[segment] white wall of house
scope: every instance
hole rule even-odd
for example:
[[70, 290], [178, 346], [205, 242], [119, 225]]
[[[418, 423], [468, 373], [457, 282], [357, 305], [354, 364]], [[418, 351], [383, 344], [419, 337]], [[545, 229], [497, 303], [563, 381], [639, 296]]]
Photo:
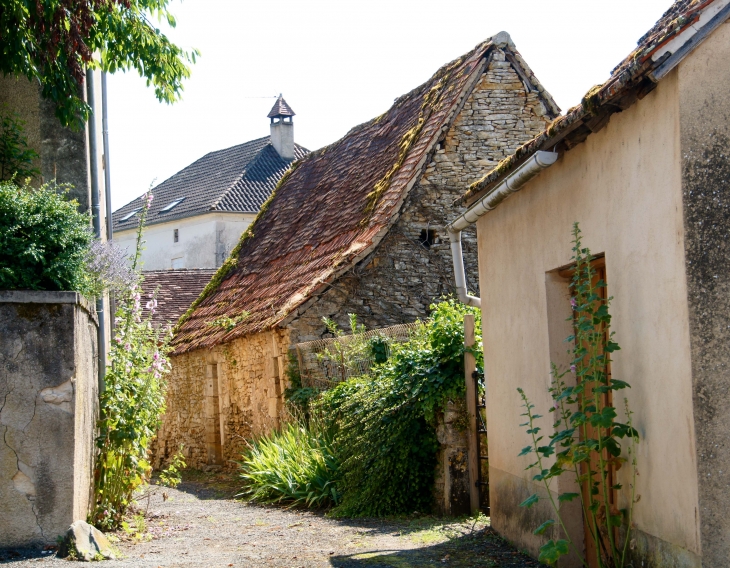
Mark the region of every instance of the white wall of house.
[[[241, 235], [254, 219], [254, 214], [214, 212], [147, 226], [144, 233], [145, 249], [142, 256], [144, 270], [163, 270], [175, 268], [215, 268], [220, 266], [236, 245]], [[127, 249], [130, 255], [134, 250], [136, 235], [136, 225], [123, 231], [115, 231], [114, 238], [118, 245]], [[175, 230], [179, 239], [175, 242]]]

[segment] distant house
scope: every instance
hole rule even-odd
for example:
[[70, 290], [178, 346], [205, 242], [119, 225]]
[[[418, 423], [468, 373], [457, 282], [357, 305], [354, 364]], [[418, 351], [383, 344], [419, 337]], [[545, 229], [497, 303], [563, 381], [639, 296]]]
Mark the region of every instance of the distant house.
[[[144, 270], [190, 269], [210, 269], [220, 267], [293, 161], [306, 155], [308, 151], [294, 142], [293, 127], [293, 111], [280, 95], [268, 116], [271, 120], [271, 132], [269, 136], [208, 154], [153, 188], [154, 200], [148, 215], [145, 233], [146, 248], [142, 257]], [[138, 215], [142, 205], [141, 196], [113, 213], [114, 240], [121, 246], [131, 250], [134, 246]]]
[[148, 314], [150, 309], [145, 307], [149, 300], [154, 294], [157, 301], [157, 305], [152, 316], [152, 323], [157, 326], [175, 325], [179, 318], [183, 315], [209, 282], [216, 271], [215, 269], [178, 269], [172, 270], [145, 271], [143, 284], [144, 296], [142, 304], [144, 315]]
[[[463, 193], [463, 187], [542, 130], [560, 112], [517, 51], [508, 34], [503, 32], [438, 70], [432, 78], [401, 97], [382, 115], [351, 130], [344, 138], [299, 160], [275, 193], [267, 209], [246, 234], [179, 327], [174, 342], [167, 411], [159, 437], [158, 461], [163, 461], [182, 443], [187, 448], [189, 465], [201, 466], [238, 458], [244, 440], [277, 426], [287, 383], [285, 373], [290, 347], [299, 342], [322, 338], [327, 332], [321, 317], [328, 316], [345, 326], [349, 312], [371, 329], [427, 317], [431, 303], [452, 291], [450, 246], [444, 231], [452, 202]], [[465, 238], [465, 247], [472, 266], [476, 267], [476, 239], [473, 233]], [[471, 290], [479, 290], [476, 269], [468, 274]]]
[[[532, 529], [554, 515], [546, 501], [527, 511], [518, 504], [541, 488], [527, 468], [530, 456], [517, 456], [529, 442], [521, 424], [521, 400], [516, 388], [523, 387], [543, 415], [553, 404], [547, 390], [551, 360], [567, 368], [565, 338], [572, 333], [569, 279], [564, 275], [571, 263], [570, 233], [573, 222], [580, 222], [585, 242], [600, 263], [612, 302], [612, 329], [622, 349], [614, 354], [610, 374], [632, 386], [613, 395], [618, 414], [622, 417], [624, 396], [629, 400], [640, 437], [634, 527], [629, 552], [634, 567], [717, 567], [730, 565], [730, 270], [730, 32], [730, 1], [677, 1], [603, 84], [592, 89], [579, 104], [471, 187], [451, 218], [459, 218], [464, 204], [483, 214], [477, 221], [489, 440], [491, 524], [502, 536], [534, 554], [548, 539], [560, 537], [557, 530], [536, 536]], [[574, 542], [583, 545], [584, 525], [578, 500], [560, 505]], [[630, 501], [629, 466], [613, 472], [621, 488], [609, 495], [611, 508], [625, 509]], [[552, 487], [556, 493], [570, 491], [570, 480], [560, 480]], [[560, 566], [583, 565], [575, 556]], [[525, 182], [539, 165], [548, 169]], [[553, 420], [546, 417], [541, 425], [546, 432]], [[588, 565], [594, 566], [596, 554], [587, 554]]]

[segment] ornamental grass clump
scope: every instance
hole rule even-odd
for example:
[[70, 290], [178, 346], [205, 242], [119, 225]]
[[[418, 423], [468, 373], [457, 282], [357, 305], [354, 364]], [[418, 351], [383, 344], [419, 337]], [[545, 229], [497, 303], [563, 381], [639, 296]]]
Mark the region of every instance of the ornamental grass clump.
[[262, 437], [253, 444], [240, 463], [240, 476], [244, 483], [243, 497], [259, 503], [276, 503], [313, 508], [330, 507], [338, 503], [339, 497], [335, 482], [339, 466], [334, 454], [332, 432], [320, 416], [311, 416], [308, 421], [294, 421], [283, 426], [281, 430]]
[[[573, 251], [574, 271], [571, 284], [571, 305], [574, 313], [569, 317], [575, 332], [565, 340], [570, 344], [570, 367], [564, 371], [552, 364], [552, 384], [549, 390], [554, 406], [548, 410], [554, 414], [551, 433], [546, 441], [537, 422], [541, 417], [522, 388], [517, 389], [523, 401], [525, 422], [530, 442], [519, 455], [536, 456], [527, 469], [537, 469], [532, 479], [544, 485], [546, 498], [533, 494], [520, 505], [529, 509], [541, 499], [547, 499], [554, 511], [555, 519], [548, 519], [534, 530], [534, 534], [539, 535], [551, 529], [564, 538], [551, 539], [540, 548], [539, 561], [554, 566], [561, 557], [573, 552], [580, 558], [582, 545], [576, 546], [570, 537], [561, 514], [560, 504], [580, 499], [587, 536], [592, 543], [594, 565], [600, 568], [623, 568], [627, 566], [634, 506], [640, 498], [636, 493], [638, 431], [632, 425], [632, 413], [625, 398], [623, 403], [626, 422], [620, 422], [612, 400], [614, 393], [631, 385], [613, 377], [610, 368], [612, 354], [620, 349], [611, 330], [610, 298], [604, 299], [605, 282], [597, 277], [590, 250], [582, 246], [580, 230], [576, 222], [573, 229]], [[573, 477], [582, 489], [580, 493], [564, 492], [555, 499], [550, 489], [551, 480], [564, 474]], [[619, 511], [615, 499], [623, 488], [616, 478], [616, 473], [628, 461], [627, 472], [622, 476], [630, 484], [624, 495], [626, 507]], [[582, 562], [588, 568], [588, 559]]]

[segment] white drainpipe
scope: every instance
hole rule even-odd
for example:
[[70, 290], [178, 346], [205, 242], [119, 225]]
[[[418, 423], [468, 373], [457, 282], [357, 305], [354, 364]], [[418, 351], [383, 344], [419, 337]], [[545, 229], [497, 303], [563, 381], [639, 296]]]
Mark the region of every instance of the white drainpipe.
[[500, 184], [470, 207], [466, 212], [447, 225], [450, 239], [455, 279], [457, 297], [464, 304], [481, 308], [480, 298], [468, 295], [466, 285], [466, 281], [461, 240], [461, 232], [499, 204], [510, 195], [518, 191], [531, 179], [556, 162], [559, 154], [552, 152], [538, 151], [523, 164], [504, 179]]

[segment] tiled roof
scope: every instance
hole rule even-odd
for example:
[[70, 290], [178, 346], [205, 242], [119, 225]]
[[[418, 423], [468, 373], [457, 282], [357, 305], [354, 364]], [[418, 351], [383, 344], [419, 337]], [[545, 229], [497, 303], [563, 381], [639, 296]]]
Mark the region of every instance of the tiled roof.
[[[652, 28], [638, 42], [637, 48], [615, 67], [610, 78], [603, 84], [592, 88], [583, 98], [580, 104], [552, 122], [544, 132], [522, 146], [513, 154], [507, 157], [483, 178], [471, 185], [466, 193], [455, 204], [460, 205], [466, 204], [488, 193], [510, 172], [540, 150], [567, 151], [607, 124], [612, 114], [627, 109], [654, 89], [670, 64], [676, 63], [676, 57], [681, 58], [689, 52], [672, 45], [672, 56], [668, 51], [670, 42], [698, 22], [701, 13], [706, 10], [702, 24], [707, 30], [729, 18], [730, 7], [725, 0], [678, 0], [669, 8]], [[685, 43], [685, 47], [694, 48], [698, 43], [699, 34]]]
[[[267, 199], [292, 161], [282, 159], [270, 143], [268, 136], [229, 148], [209, 153], [158, 185], [153, 189], [154, 199], [147, 221], [149, 225], [217, 210], [222, 211], [256, 213]], [[126, 221], [120, 220], [141, 206], [141, 196], [113, 213], [114, 232], [136, 228], [138, 216], [134, 215]], [[295, 158], [301, 158], [309, 151], [295, 143]], [[182, 197], [181, 202], [165, 213], [161, 210]]]
[[[502, 33], [476, 47], [473, 51], [441, 68], [429, 81], [398, 99], [386, 113], [353, 129], [338, 142], [310, 154], [295, 164], [241, 240], [229, 259], [179, 325], [173, 342], [175, 353], [210, 346], [286, 323], [304, 310], [332, 281], [370, 253], [395, 221], [409, 190], [417, 180], [437, 142], [445, 135], [459, 108], [485, 69], [489, 52], [496, 43], [520, 66], [523, 76], [532, 78], [530, 88], [543, 92], [543, 99], [550, 108], [557, 108], [519, 56], [507, 34]], [[222, 316], [237, 317], [246, 316], [232, 329], [217, 328], [205, 324]]]
[[294, 112], [291, 108], [286, 102], [281, 95], [280, 95], [271, 110], [266, 117], [272, 118], [290, 116], [295, 116]]
[[157, 325], [175, 324], [181, 315], [185, 313], [193, 302], [200, 294], [215, 273], [216, 269], [182, 269], [178, 270], [144, 271], [143, 294], [143, 313], [146, 317], [149, 310], [144, 306], [157, 289], [157, 308], [152, 317], [153, 323]]

